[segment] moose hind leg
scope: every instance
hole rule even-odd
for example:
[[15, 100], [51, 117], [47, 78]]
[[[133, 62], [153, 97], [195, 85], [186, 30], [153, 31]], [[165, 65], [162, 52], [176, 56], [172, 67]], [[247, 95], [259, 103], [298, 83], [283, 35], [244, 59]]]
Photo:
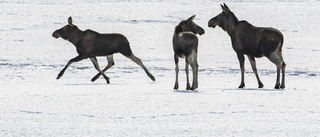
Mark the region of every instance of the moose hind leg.
[[264, 86], [260, 80], [259, 76], [258, 75], [256, 65], [255, 58], [253, 56], [249, 56], [248, 54], [248, 58], [251, 64], [252, 69], [255, 74], [256, 77], [259, 85], [259, 88], [263, 88]]
[[193, 80], [192, 87], [189, 89], [193, 90], [197, 88], [198, 88], [198, 84], [197, 77], [198, 65], [196, 60], [195, 62], [195, 59], [193, 55], [192, 55], [187, 58], [190, 65], [191, 65], [193, 74]]
[[285, 71], [286, 65], [284, 61], [282, 61], [281, 70], [282, 68], [282, 81], [280, 87], [282, 89], [286, 88], [285, 87]]
[[185, 64], [185, 70], [187, 81], [186, 89], [189, 90], [190, 89], [189, 76], [189, 64], [187, 58], [185, 62], [186, 66]]
[[155, 81], [155, 77], [149, 72], [142, 62], [140, 58], [139, 60], [138, 56], [137, 58], [133, 53], [129, 56], [125, 56], [127, 57], [137, 64], [143, 68], [146, 73], [150, 78], [151, 80]]
[[[276, 65], [277, 70], [277, 74], [276, 83], [274, 88], [277, 89], [281, 88], [280, 87], [280, 70], [281, 66], [283, 69], [284, 67], [283, 68], [282, 65], [283, 61], [280, 53], [278, 52], [274, 52], [270, 54], [268, 58], [268, 59]], [[284, 76], [283, 74], [283, 78], [284, 80]], [[282, 86], [284, 86], [283, 84]], [[284, 74], [284, 71], [283, 72]]]
[[178, 89], [179, 88], [178, 79], [179, 67], [178, 63], [179, 61], [179, 57], [176, 55], [174, 55], [175, 65], [176, 66], [175, 69], [176, 77], [174, 89]]
[[102, 76], [103, 74], [103, 76], [107, 82], [108, 85], [110, 83], [109, 78], [103, 73], [105, 72], [102, 72], [98, 64], [98, 62], [96, 58], [97, 57], [94, 57], [90, 58], [90, 59], [94, 65], [94, 68], [95, 66], [96, 70], [98, 70], [98, 71]]
[[[113, 55], [109, 56], [107, 56], [108, 64], [106, 67], [107, 68], [105, 68], [101, 71], [104, 73], [105, 72], [115, 64], [113, 59]], [[101, 75], [101, 73], [99, 73], [90, 80], [93, 82], [98, 79]]]

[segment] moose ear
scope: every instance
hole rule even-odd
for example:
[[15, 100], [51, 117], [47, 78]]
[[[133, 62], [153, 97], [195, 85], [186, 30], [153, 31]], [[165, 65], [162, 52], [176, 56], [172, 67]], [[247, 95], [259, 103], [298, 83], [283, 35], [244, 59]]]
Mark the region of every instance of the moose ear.
[[229, 10], [230, 10], [228, 6], [224, 3], [224, 7]]
[[190, 17], [187, 21], [187, 22], [191, 22], [195, 17], [197, 15], [194, 15]]
[[68, 19], [68, 24], [71, 26], [73, 26], [72, 22], [72, 18], [71, 15]]
[[225, 12], [229, 12], [230, 10], [226, 4], [224, 2], [224, 5], [221, 5], [223, 11]]

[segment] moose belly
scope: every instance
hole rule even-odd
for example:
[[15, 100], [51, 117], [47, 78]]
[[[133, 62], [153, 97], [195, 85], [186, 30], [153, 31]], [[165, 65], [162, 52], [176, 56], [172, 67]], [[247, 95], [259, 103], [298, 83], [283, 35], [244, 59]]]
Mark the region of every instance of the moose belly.
[[260, 51], [262, 50], [256, 49], [245, 49], [244, 48], [243, 53], [250, 56], [259, 57], [263, 57], [264, 56], [262, 52]]

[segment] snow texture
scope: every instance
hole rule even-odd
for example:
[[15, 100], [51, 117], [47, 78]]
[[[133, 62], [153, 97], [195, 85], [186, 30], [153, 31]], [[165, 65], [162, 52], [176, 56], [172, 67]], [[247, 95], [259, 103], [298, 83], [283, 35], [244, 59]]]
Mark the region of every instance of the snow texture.
[[[319, 22], [320, 16], [319, 1], [294, 1], [253, 0], [207, 1], [133, 0], [82, 0], [78, 1], [54, 0], [6, 0], [0, 2], [0, 123], [0, 136], [300, 136], [320, 136], [320, 130], [320, 66], [319, 61], [320, 53]], [[256, 59], [258, 72], [265, 87], [260, 90], [247, 58], [245, 64], [245, 80], [246, 86], [243, 90], [237, 88], [240, 83], [240, 69], [236, 55], [231, 46], [230, 37], [220, 28], [208, 28], [207, 22], [222, 11], [220, 5], [224, 1], [240, 20], [246, 20], [254, 25], [278, 28], [284, 35], [283, 57], [287, 65], [286, 72], [286, 87], [283, 91], [273, 89], [276, 79], [276, 67], [266, 57]], [[133, 53], [141, 59], [150, 72], [157, 78], [153, 83], [140, 67], [120, 54], [114, 54], [115, 65], [105, 73], [110, 78], [111, 84], [107, 85], [102, 77], [93, 83], [89, 81], [97, 72], [89, 59], [72, 64], [61, 79], [55, 80], [58, 74], [72, 57], [77, 56], [75, 48], [71, 43], [62, 39], [56, 39], [52, 37], [52, 32], [66, 25], [68, 16], [73, 16], [73, 23], [83, 30], [90, 29], [103, 33], [121, 33], [128, 37]], [[199, 37], [198, 61], [199, 65], [199, 89], [192, 91], [185, 90], [186, 80], [184, 70], [184, 60], [180, 58], [179, 90], [173, 90], [175, 75], [172, 44], [172, 39], [174, 28], [180, 21], [188, 18], [193, 15], [197, 15], [194, 22], [205, 29], [206, 33]], [[98, 57], [99, 65], [104, 68], [107, 64], [106, 57]]]

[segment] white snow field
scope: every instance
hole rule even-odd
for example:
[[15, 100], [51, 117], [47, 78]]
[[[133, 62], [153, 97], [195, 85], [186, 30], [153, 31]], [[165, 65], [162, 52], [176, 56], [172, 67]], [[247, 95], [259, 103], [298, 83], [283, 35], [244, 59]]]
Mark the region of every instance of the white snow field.
[[[262, 0], [226, 1], [226, 3], [240, 20], [246, 20], [256, 26], [274, 27], [280, 30], [284, 35], [283, 56], [287, 65], [286, 72], [286, 88], [282, 90], [273, 89], [276, 79], [276, 67], [266, 58], [256, 59], [258, 72], [265, 87], [260, 90], [248, 60], [246, 58], [245, 89], [238, 89], [240, 82], [240, 69], [236, 55], [231, 46], [230, 37], [220, 28], [208, 28], [208, 21], [222, 11], [220, 6], [224, 1], [179, 1], [161, 0], [157, 1], [149, 0], [141, 1], [119, 0], [81, 0], [77, 1], [55, 0], [0, 0], [0, 128], [0, 136], [171, 136], [298, 136], [320, 136], [320, 46], [319, 26], [320, 16], [320, 1], [282, 1]], [[58, 74], [72, 57], [77, 56], [75, 47], [66, 40], [53, 38], [51, 33], [67, 24], [68, 16], [73, 16], [73, 23], [83, 30], [90, 29], [103, 33], [122, 33], [129, 39], [134, 54], [141, 59], [150, 72], [156, 77], [156, 81], [152, 82], [142, 69], [133, 62], [120, 54], [114, 54], [115, 65], [105, 73], [110, 79], [111, 84], [107, 85], [105, 80], [101, 77], [95, 83], [90, 81], [97, 72], [89, 59], [72, 64], [61, 79], [55, 80]], [[188, 18], [193, 15], [197, 15], [194, 22], [205, 29], [205, 34], [199, 37], [199, 49], [198, 53], [199, 71], [199, 89], [192, 91], [186, 91], [185, 61], [180, 58], [179, 90], [173, 90], [175, 77], [175, 67], [173, 58], [172, 39], [174, 28], [180, 21]], [[98, 57], [99, 63], [103, 69], [107, 64], [106, 57]]]

